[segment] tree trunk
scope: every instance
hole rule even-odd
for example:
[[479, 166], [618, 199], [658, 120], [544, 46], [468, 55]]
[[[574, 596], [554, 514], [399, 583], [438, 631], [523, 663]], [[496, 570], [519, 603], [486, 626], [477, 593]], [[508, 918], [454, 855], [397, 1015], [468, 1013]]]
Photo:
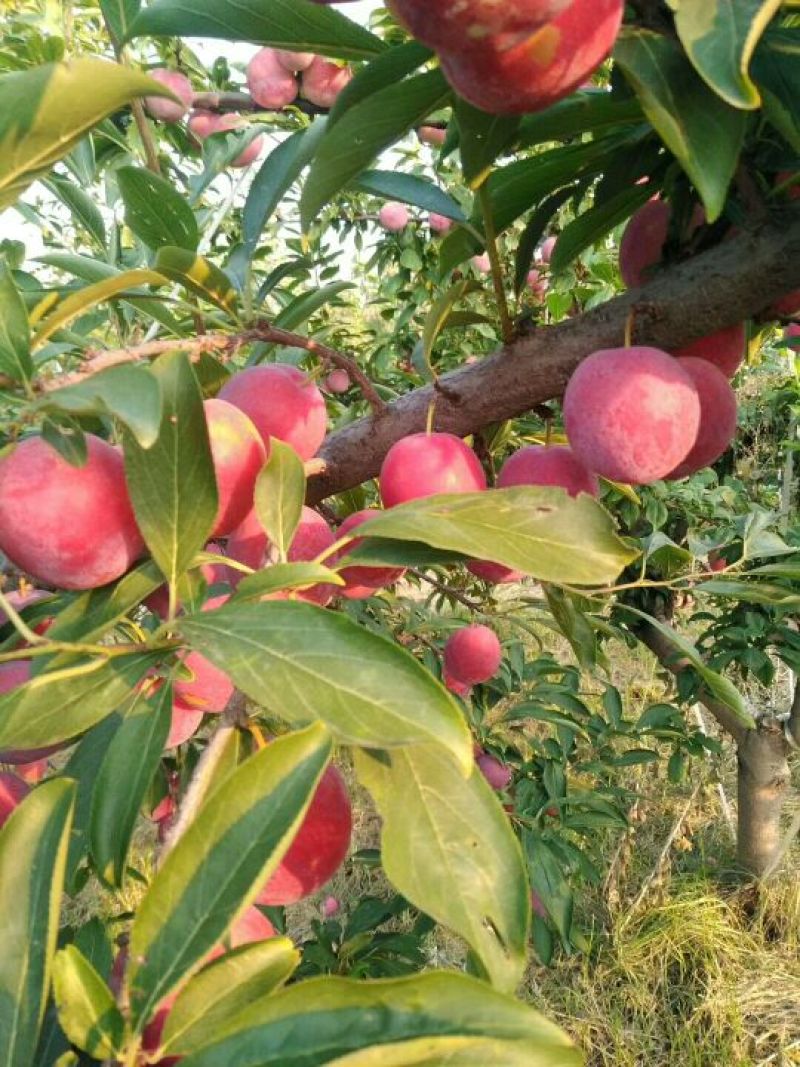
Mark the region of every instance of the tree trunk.
[[768, 871], [781, 843], [781, 817], [790, 783], [790, 772], [787, 755], [787, 745], [781, 722], [773, 719], [760, 721], [757, 729], [748, 731], [738, 746], [738, 859], [742, 868], [756, 877], [761, 877]]

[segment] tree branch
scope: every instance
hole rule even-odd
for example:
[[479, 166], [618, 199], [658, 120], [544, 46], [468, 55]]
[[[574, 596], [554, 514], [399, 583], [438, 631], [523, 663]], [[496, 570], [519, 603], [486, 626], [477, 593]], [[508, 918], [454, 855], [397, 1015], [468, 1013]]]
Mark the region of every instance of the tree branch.
[[390, 402], [380, 419], [364, 418], [327, 437], [320, 454], [326, 469], [309, 482], [309, 503], [316, 503], [331, 495], [356, 486], [376, 475], [389, 448], [402, 437], [425, 430], [428, 410], [435, 397], [435, 429], [466, 436], [487, 425], [525, 414], [539, 404], [559, 397], [578, 363], [595, 350], [623, 345], [626, 323], [634, 310], [634, 343], [654, 345], [670, 350], [765, 311], [775, 300], [800, 286], [800, 212], [787, 210], [776, 220], [740, 235], [667, 270], [645, 287], [628, 292], [574, 319], [530, 332], [472, 366], [465, 366], [440, 378], [441, 390], [429, 384]]
[[285, 112], [294, 109], [311, 116], [328, 114], [330, 109], [321, 107], [310, 102], [299, 98], [286, 107], [278, 109], [265, 108], [258, 104], [249, 94], [240, 92], [205, 92], [195, 94], [192, 101], [193, 108], [222, 113], [227, 112], [261, 112], [278, 111]]
[[792, 703], [786, 723], [787, 734], [791, 744], [800, 750], [800, 675], [795, 680], [795, 686]]

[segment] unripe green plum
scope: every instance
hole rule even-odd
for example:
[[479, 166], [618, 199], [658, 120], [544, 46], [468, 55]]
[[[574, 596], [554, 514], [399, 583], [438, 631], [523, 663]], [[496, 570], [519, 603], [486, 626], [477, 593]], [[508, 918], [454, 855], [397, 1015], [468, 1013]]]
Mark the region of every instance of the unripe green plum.
[[466, 686], [471, 686], [486, 682], [496, 674], [502, 661], [502, 649], [496, 634], [487, 626], [480, 624], [472, 624], [457, 631], [448, 638], [444, 651], [444, 665], [448, 676]]
[[703, 359], [684, 357], [679, 360], [680, 366], [692, 379], [700, 399], [700, 421], [696, 440], [687, 456], [669, 475], [673, 479], [685, 477], [714, 463], [730, 446], [737, 429], [737, 403], [736, 396], [726, 376], [713, 364]]
[[675, 358], [658, 349], [644, 346], [597, 351], [581, 362], [568, 383], [563, 402], [565, 428], [574, 453], [588, 468], [608, 479], [630, 484], [646, 484], [668, 476], [688, 455], [696, 440], [700, 422], [700, 399], [692, 378]]
[[219, 397], [243, 411], [251, 420], [269, 449], [269, 437], [274, 437], [292, 446], [303, 461], [313, 457], [324, 439], [327, 427], [327, 413], [324, 398], [319, 390], [301, 370], [287, 364], [270, 364], [251, 367], [234, 374], [221, 389]]
[[263, 905], [286, 905], [295, 903], [316, 892], [330, 880], [345, 860], [349, 849], [352, 830], [352, 809], [345, 781], [335, 766], [329, 766], [323, 774], [301, 825], [281, 862], [257, 897], [256, 902]]
[[82, 590], [97, 588], [121, 577], [144, 552], [144, 544], [136, 523], [127, 488], [122, 455], [104, 440], [86, 434], [87, 462], [81, 467], [73, 467], [41, 437], [26, 437], [0, 460], [0, 548], [17, 567], [38, 580], [61, 589]]
[[474, 492], [486, 489], [486, 476], [474, 451], [455, 435], [444, 433], [418, 433], [403, 438], [390, 448], [382, 464], [380, 475], [380, 492], [385, 507], [392, 507], [412, 500], [437, 494]]

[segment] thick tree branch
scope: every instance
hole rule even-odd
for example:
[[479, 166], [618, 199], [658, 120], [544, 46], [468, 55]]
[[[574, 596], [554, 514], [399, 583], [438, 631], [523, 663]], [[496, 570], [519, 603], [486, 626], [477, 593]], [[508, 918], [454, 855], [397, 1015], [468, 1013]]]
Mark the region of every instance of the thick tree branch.
[[435, 397], [435, 428], [465, 436], [495, 422], [522, 415], [540, 404], [560, 396], [577, 364], [596, 349], [623, 345], [626, 323], [634, 311], [634, 342], [672, 349], [766, 311], [777, 298], [800, 287], [800, 213], [787, 211], [780, 218], [747, 232], [664, 272], [647, 286], [624, 294], [591, 311], [552, 327], [536, 329], [475, 364], [442, 376], [439, 391], [430, 384], [393, 401], [379, 419], [365, 418], [329, 436], [320, 453], [326, 469], [310, 481], [309, 499], [312, 504], [376, 476], [387, 450], [400, 438], [425, 429], [428, 409]]

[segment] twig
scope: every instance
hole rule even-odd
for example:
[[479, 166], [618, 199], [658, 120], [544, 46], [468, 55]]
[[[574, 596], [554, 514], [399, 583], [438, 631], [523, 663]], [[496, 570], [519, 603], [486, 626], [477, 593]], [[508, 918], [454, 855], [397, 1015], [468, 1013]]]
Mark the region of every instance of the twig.
[[157, 152], [151, 129], [144, 110], [141, 100], [136, 99], [131, 102], [131, 109], [143, 147], [147, 168], [156, 175], [161, 176], [161, 170]]
[[253, 112], [286, 111], [297, 110], [304, 114], [312, 116], [328, 114], [330, 109], [321, 107], [304, 100], [298, 99], [281, 109], [275, 109], [265, 108], [260, 105], [247, 93], [233, 92], [207, 92], [195, 94], [191, 103], [194, 108], [215, 112]]
[[478, 189], [478, 199], [481, 207], [487, 251], [490, 260], [492, 279], [499, 313], [502, 335], [504, 343], [509, 344], [514, 338], [514, 327], [510, 314], [505, 292], [503, 276], [491, 203], [485, 180]]
[[450, 586], [437, 580], [425, 572], [414, 568], [409, 568], [408, 572], [423, 581], [429, 584], [436, 589], [446, 595], [451, 597], [466, 607], [471, 611], [483, 611], [483, 605], [472, 600], [464, 594]]

